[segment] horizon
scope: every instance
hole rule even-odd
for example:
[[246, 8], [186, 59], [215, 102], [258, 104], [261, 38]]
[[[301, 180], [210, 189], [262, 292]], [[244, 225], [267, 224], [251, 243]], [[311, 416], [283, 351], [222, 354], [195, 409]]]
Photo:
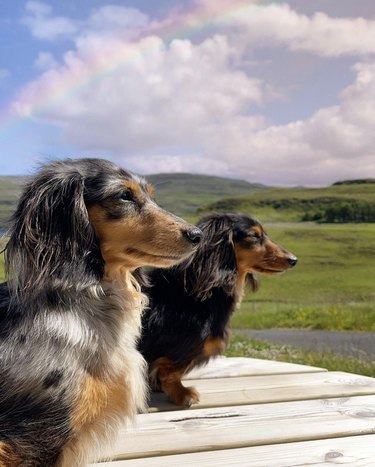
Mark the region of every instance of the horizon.
[[[297, 188], [316, 189], [329, 187], [337, 184], [354, 183], [368, 183], [367, 180], [373, 180], [375, 184], [375, 177], [365, 177], [357, 179], [353, 179], [337, 180], [331, 183], [324, 185], [309, 186], [307, 185], [268, 185], [254, 181], [250, 181], [243, 178], [233, 176], [233, 177], [226, 176], [220, 175], [206, 174], [190, 172], [155, 172], [157, 173], [141, 174], [140, 175], [145, 178], [155, 176], [172, 176], [185, 175], [201, 177], [208, 177], [245, 182], [251, 185], [256, 185], [263, 186], [266, 188]], [[4, 175], [0, 174], [0, 178], [5, 177], [21, 178], [26, 177], [32, 177], [35, 173], [25, 174], [8, 174]]]

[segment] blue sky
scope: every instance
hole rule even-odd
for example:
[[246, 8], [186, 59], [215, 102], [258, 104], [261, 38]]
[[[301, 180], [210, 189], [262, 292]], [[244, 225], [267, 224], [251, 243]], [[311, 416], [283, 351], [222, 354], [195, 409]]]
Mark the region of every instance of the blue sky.
[[0, 175], [28, 174], [41, 162], [55, 158], [95, 156], [108, 158], [127, 168], [142, 174], [185, 171], [235, 177], [268, 184], [320, 186], [345, 178], [375, 177], [375, 5], [372, 0], [257, 1], [253, 0], [127, 1], [68, 0], [64, 1], [15, 0], [0, 3]]

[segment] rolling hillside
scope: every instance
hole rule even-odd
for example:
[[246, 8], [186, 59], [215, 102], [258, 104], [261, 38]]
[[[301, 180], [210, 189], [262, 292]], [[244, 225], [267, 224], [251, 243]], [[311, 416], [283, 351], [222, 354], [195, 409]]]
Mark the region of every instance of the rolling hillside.
[[[155, 198], [160, 205], [174, 213], [193, 221], [199, 216], [208, 211], [236, 211], [254, 215], [264, 222], [299, 222], [305, 220], [323, 222], [375, 222], [375, 179], [341, 181], [325, 188], [274, 188], [241, 180], [184, 173], [175, 174], [160, 174], [148, 175], [147, 179], [155, 186]], [[26, 177], [4, 177], [0, 178], [0, 230], [6, 230], [6, 222], [15, 207], [21, 187], [25, 181]], [[353, 213], [360, 217], [352, 219]]]
[[176, 173], [174, 174], [164, 174], [148, 175], [146, 178], [155, 186], [155, 197], [158, 203], [166, 209], [171, 211], [181, 216], [185, 216], [194, 215], [197, 211], [201, 207], [227, 197], [247, 195], [264, 191], [268, 189], [265, 185], [253, 184], [243, 180], [234, 179], [185, 173]]
[[[304, 220], [315, 220], [323, 222], [327, 222], [324, 216], [335, 209], [345, 211], [350, 209], [368, 213], [368, 217], [363, 221], [370, 222], [375, 222], [375, 184], [364, 179], [364, 182], [356, 181], [339, 182], [325, 188], [276, 188], [244, 196], [223, 198], [213, 203], [210, 203], [199, 209], [200, 214], [211, 210], [223, 212], [228, 211], [238, 211], [252, 214], [267, 222], [298, 222]], [[360, 222], [364, 220], [359, 219], [348, 219], [347, 222]], [[331, 222], [345, 222], [345, 219], [340, 221], [339, 217]]]
[[[216, 201], [224, 197], [246, 195], [266, 190], [268, 188], [259, 184], [252, 184], [242, 180], [230, 179], [218, 177], [180, 173], [175, 174], [162, 174], [148, 175], [147, 178], [155, 187], [155, 197], [159, 204], [178, 215], [183, 216], [190, 216], [195, 214], [198, 208], [202, 206]], [[21, 189], [27, 177], [22, 177], [0, 176], [0, 230], [6, 230], [6, 222], [14, 209]]]

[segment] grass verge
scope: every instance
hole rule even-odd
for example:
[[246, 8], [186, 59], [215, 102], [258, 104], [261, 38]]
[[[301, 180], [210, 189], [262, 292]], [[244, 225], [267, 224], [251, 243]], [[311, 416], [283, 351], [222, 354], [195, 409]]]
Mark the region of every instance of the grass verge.
[[231, 357], [246, 357], [287, 362], [325, 368], [331, 371], [341, 371], [368, 376], [375, 377], [375, 363], [368, 361], [363, 361], [353, 357], [345, 357], [334, 353], [320, 352], [309, 352], [295, 347], [270, 343], [263, 341], [254, 339], [250, 339], [244, 336], [238, 335], [232, 337], [230, 345], [226, 352], [226, 356]]
[[357, 331], [371, 331], [375, 332], [375, 308], [373, 302], [350, 302], [343, 304], [325, 304], [304, 306], [300, 304], [270, 303], [264, 304], [261, 302], [244, 302], [241, 307], [233, 316], [232, 323], [232, 327], [237, 329], [261, 329], [284, 328], [306, 329], [340, 331], [356, 330]]

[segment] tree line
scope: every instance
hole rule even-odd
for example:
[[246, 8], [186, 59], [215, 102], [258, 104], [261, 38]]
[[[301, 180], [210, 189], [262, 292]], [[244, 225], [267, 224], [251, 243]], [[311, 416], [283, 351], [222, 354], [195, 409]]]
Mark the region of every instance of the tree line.
[[305, 213], [302, 218], [302, 221], [313, 221], [321, 223], [370, 223], [375, 222], [375, 203], [372, 203], [364, 201], [350, 201], [352, 202], [342, 201], [315, 211], [310, 211]]

